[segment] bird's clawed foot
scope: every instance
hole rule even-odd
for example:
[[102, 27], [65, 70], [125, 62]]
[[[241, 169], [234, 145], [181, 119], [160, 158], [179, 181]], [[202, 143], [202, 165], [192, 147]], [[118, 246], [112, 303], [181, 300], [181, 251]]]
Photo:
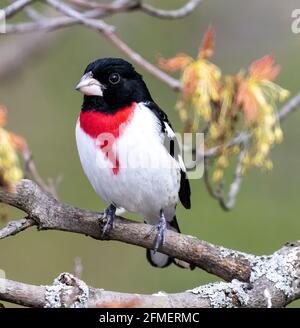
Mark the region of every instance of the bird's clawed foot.
[[155, 253], [156, 253], [159, 247], [164, 243], [166, 234], [167, 226], [166, 220], [162, 209], [160, 212], [160, 219], [158, 224], [153, 226], [150, 230], [146, 237], [149, 237], [155, 229], [156, 231], [157, 229], [157, 234], [155, 239], [154, 252]]
[[100, 220], [101, 236], [103, 237], [106, 233], [109, 228], [110, 227], [114, 228], [115, 227], [116, 209], [116, 208], [112, 203], [109, 207], [104, 210], [104, 212], [103, 216]]

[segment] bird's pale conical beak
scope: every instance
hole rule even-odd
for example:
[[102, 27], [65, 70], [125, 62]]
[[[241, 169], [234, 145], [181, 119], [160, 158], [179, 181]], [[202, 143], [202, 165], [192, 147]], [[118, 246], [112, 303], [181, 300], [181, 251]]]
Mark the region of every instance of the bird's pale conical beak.
[[103, 85], [97, 80], [93, 78], [92, 72], [87, 72], [89, 73], [84, 74], [75, 88], [76, 90], [81, 92], [85, 95], [90, 96], [103, 96]]

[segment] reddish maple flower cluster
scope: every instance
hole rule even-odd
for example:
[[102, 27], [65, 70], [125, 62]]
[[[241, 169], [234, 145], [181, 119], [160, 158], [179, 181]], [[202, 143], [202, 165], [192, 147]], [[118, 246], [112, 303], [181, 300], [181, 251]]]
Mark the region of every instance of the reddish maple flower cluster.
[[249, 132], [252, 137], [243, 161], [243, 171], [252, 166], [258, 166], [268, 169], [272, 169], [272, 163], [269, 158], [269, 153], [272, 146], [282, 140], [282, 134], [277, 117], [276, 103], [285, 99], [289, 93], [273, 82], [280, 70], [278, 66], [274, 66], [274, 60], [272, 56], [266, 56], [252, 63], [247, 73], [243, 70], [234, 76], [222, 75], [220, 68], [209, 61], [214, 52], [214, 30], [210, 27], [204, 37], [196, 59], [181, 53], [168, 60], [161, 58], [158, 63], [164, 69], [173, 72], [181, 70], [182, 91], [178, 100], [176, 107], [183, 122], [186, 131], [199, 131], [201, 125], [208, 126], [208, 132], [206, 138], [206, 147], [220, 146], [220, 152], [216, 159], [213, 180], [218, 183], [222, 180], [225, 168], [229, 165], [229, 156], [240, 154], [241, 146], [228, 146], [229, 141], [240, 132]]

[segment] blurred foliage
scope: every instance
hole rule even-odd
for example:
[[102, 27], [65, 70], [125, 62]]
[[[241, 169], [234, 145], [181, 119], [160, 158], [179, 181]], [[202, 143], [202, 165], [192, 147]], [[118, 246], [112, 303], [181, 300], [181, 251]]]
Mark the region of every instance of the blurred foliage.
[[10, 189], [13, 188], [14, 183], [18, 181], [23, 177], [23, 173], [20, 164], [17, 152], [17, 150], [21, 150], [24, 146], [24, 142], [22, 138], [18, 136], [13, 133], [6, 130], [5, 126], [7, 122], [7, 112], [6, 107], [0, 106], [0, 186]]
[[[60, 200], [84, 208], [101, 211], [105, 206], [93, 191], [80, 166], [75, 143], [75, 126], [82, 100], [74, 88], [88, 62], [101, 57], [123, 55], [97, 34], [82, 27], [73, 27], [61, 32], [56, 31], [51, 34], [56, 40], [46, 53], [41, 53], [24, 62], [20, 70], [9, 77], [0, 80], [0, 99], [9, 109], [9, 128], [25, 136], [33, 152], [36, 164], [44, 177], [54, 177], [61, 174], [64, 178], [59, 190]], [[300, 79], [296, 69], [299, 65], [300, 36], [291, 33], [291, 11], [299, 6], [299, 0], [256, 0], [249, 2], [237, 0], [212, 0], [204, 1], [194, 14], [184, 19], [174, 21], [160, 20], [137, 13], [116, 15], [106, 21], [117, 26], [116, 32], [131, 46], [154, 63], [159, 53], [169, 57], [183, 50], [187, 53], [196, 53], [201, 36], [210, 23], [216, 29], [216, 43], [215, 60], [225, 72], [235, 72], [247, 63], [268, 53], [272, 54], [281, 65], [282, 70], [278, 81], [294, 94], [299, 91]], [[257, 170], [251, 170], [247, 176], [238, 198], [236, 208], [230, 212], [224, 212], [207, 193], [202, 180], [191, 180], [192, 196], [192, 208], [189, 212], [178, 205], [177, 216], [182, 232], [223, 246], [257, 254], [269, 254], [286, 242], [299, 239], [300, 224], [299, 213], [300, 158], [299, 154], [300, 120], [299, 111], [284, 122], [284, 141], [280, 147], [275, 147], [271, 154], [274, 165], [272, 173], [263, 175]], [[150, 266], [146, 260], [144, 249], [112, 241], [101, 242], [79, 235], [55, 231], [38, 232], [33, 229], [1, 241], [0, 268], [4, 270], [8, 278], [35, 284], [49, 284], [60, 273], [65, 271], [72, 272], [74, 268], [74, 258], [80, 255], [83, 265], [83, 278], [89, 285], [110, 290], [141, 293], [151, 293], [161, 290], [173, 293], [220, 279], [200, 270], [188, 271], [172, 266], [162, 270]], [[173, 126], [178, 130], [182, 128], [182, 123], [173, 110], [177, 96], [166, 86], [138, 67], [143, 76], [155, 100], [167, 113]], [[184, 0], [148, 1], [154, 5], [171, 8], [182, 5]], [[24, 36], [5, 37], [1, 34], [0, 47], [4, 47], [8, 39], [17, 41]], [[10, 218], [21, 217], [21, 212], [11, 208]], [[226, 175], [231, 176], [232, 171], [230, 167]], [[300, 306], [299, 300], [292, 306]]]

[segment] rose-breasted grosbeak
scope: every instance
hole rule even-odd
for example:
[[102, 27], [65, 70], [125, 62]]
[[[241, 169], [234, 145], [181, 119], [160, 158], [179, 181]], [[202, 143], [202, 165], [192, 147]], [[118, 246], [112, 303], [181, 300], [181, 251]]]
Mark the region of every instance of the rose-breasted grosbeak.
[[190, 208], [190, 188], [181, 156], [178, 151], [178, 142], [166, 115], [153, 100], [141, 75], [137, 73], [132, 65], [122, 59], [114, 58], [104, 58], [89, 64], [76, 88], [84, 94], [84, 99], [76, 128], [76, 137], [79, 156], [85, 173], [96, 192], [109, 206], [105, 211], [106, 224], [102, 228], [104, 234], [108, 227], [113, 228], [116, 209], [121, 208], [133, 213], [137, 213], [143, 216], [145, 222], [153, 225], [153, 229], [157, 229], [157, 236], [153, 250], [147, 250], [147, 257], [151, 264], [158, 267], [164, 267], [173, 262], [180, 266], [187, 267], [186, 263], [169, 257], [156, 251], [164, 241], [166, 228], [176, 231], [180, 233], [175, 214], [176, 206], [179, 198], [185, 208]]

